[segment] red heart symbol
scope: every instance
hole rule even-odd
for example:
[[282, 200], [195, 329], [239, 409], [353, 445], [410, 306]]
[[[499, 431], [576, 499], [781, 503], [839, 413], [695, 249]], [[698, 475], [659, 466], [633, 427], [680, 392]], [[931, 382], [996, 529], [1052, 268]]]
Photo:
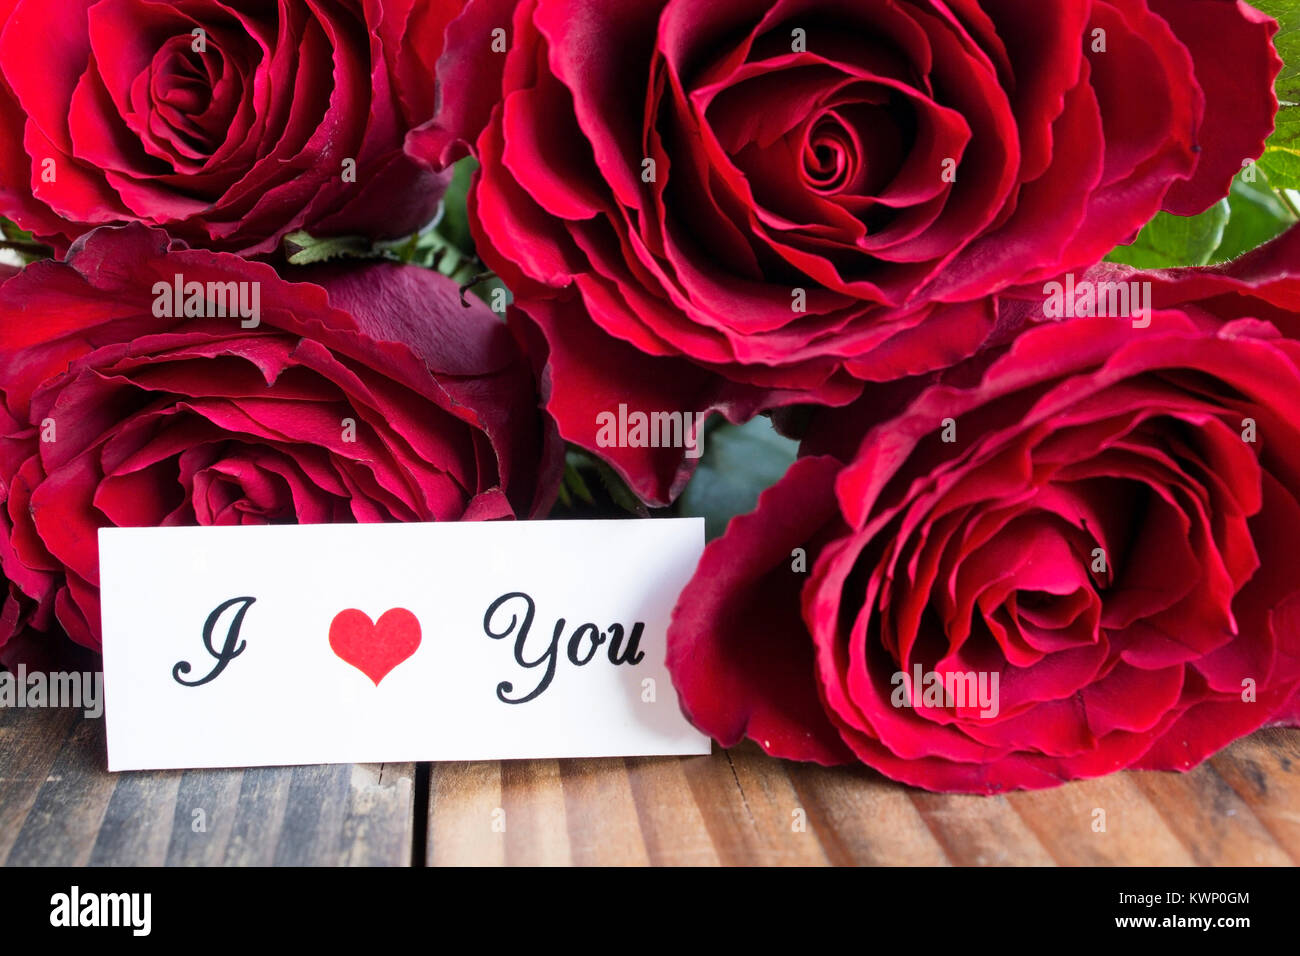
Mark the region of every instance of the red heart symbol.
[[413, 655], [421, 644], [421, 630], [418, 620], [412, 612], [403, 608], [393, 608], [381, 615], [377, 622], [372, 622], [368, 615], [358, 609], [346, 609], [337, 614], [330, 625], [329, 636], [330, 646], [339, 658], [366, 674], [377, 686], [393, 669]]

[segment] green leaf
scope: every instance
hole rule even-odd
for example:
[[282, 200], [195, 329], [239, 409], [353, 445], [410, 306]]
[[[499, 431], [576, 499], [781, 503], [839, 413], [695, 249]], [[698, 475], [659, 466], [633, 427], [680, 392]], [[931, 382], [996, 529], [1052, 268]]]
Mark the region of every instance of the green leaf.
[[1294, 148], [1278, 146], [1270, 146], [1258, 162], [1259, 167], [1265, 174], [1270, 182], [1280, 189], [1300, 189], [1300, 150]]
[[592, 458], [595, 470], [611, 501], [621, 510], [640, 517], [649, 517], [649, 510], [645, 505], [610, 466], [598, 458]]
[[405, 261], [435, 270], [453, 279], [460, 285], [468, 283], [482, 268], [481, 263], [471, 256], [467, 254], [435, 229], [429, 229], [415, 237], [414, 247], [403, 257]]
[[51, 257], [53, 253], [53, 249], [36, 239], [32, 233], [21, 229], [9, 219], [0, 216], [0, 248], [17, 259], [19, 263], [24, 264]]
[[1146, 269], [1196, 265], [1204, 265], [1210, 260], [1222, 241], [1230, 213], [1229, 203], [1225, 198], [1200, 215], [1191, 217], [1182, 217], [1162, 212], [1146, 225], [1131, 245], [1118, 247], [1106, 257], [1107, 261], [1123, 263]]
[[760, 417], [738, 427], [724, 422], [706, 430], [703, 455], [692, 478], [676, 504], [680, 516], [703, 516], [706, 522], [706, 537], [711, 540], [721, 535], [732, 517], [751, 511], [756, 506], [759, 494], [782, 477], [796, 458], [797, 444], [777, 434], [768, 418]]
[[556, 505], [550, 517], [571, 518], [594, 518], [621, 517], [628, 513], [641, 517], [650, 517], [650, 512], [608, 464], [587, 450], [571, 445], [566, 452], [564, 470]]
[[3, 239], [16, 244], [39, 244], [33, 234], [20, 228], [10, 220], [4, 217], [0, 217], [0, 235]]
[[297, 266], [309, 265], [343, 257], [354, 258], [367, 258], [381, 254], [370, 240], [361, 236], [348, 236], [321, 238], [314, 237], [304, 230], [299, 230], [285, 236], [283, 242], [284, 250], [289, 264]]
[[[437, 219], [417, 234], [395, 240], [373, 241], [363, 236], [349, 236], [317, 238], [303, 229], [287, 235], [282, 243], [290, 265], [304, 266], [340, 258], [371, 258], [396, 259], [438, 271], [464, 286], [485, 270], [475, 254], [467, 216], [466, 198], [470, 182], [478, 164], [473, 158], [467, 158], [455, 164], [452, 180], [442, 202]], [[474, 290], [483, 295], [482, 286]]]
[[1276, 89], [1280, 100], [1291, 103], [1300, 103], [1300, 3], [1295, 0], [1252, 0], [1252, 5], [1279, 21], [1279, 30], [1274, 39], [1275, 45], [1285, 64], [1277, 80]]
[[453, 169], [453, 177], [444, 196], [441, 216], [437, 222], [437, 230], [445, 239], [468, 257], [473, 257], [474, 245], [469, 228], [466, 202], [468, 190], [473, 174], [478, 168], [478, 162], [472, 157], [466, 157], [456, 163]]
[[[1258, 163], [1236, 177], [1228, 198], [1200, 216], [1183, 218], [1160, 213], [1143, 230], [1132, 245], [1115, 248], [1106, 259], [1145, 268], [1159, 268], [1216, 263], [1234, 259], [1280, 233], [1298, 220], [1295, 190], [1300, 190], [1300, 0], [1252, 0], [1254, 6], [1280, 22], [1274, 43], [1285, 64], [1275, 85], [1280, 104], [1273, 132]], [[1256, 182], [1246, 182], [1247, 174]]]
[[595, 499], [581, 472], [590, 466], [591, 459], [584, 454], [569, 450], [566, 455], [560, 498], [566, 507], [571, 507], [574, 498], [590, 506], [595, 506]]
[[1221, 241], [1210, 260], [1210, 264], [1224, 262], [1238, 257], [1277, 236], [1292, 224], [1294, 218], [1275, 192], [1267, 186], [1262, 177], [1252, 184], [1239, 176], [1234, 180], [1229, 198], [1230, 216]]
[[1273, 187], [1280, 189], [1300, 189], [1300, 107], [1283, 107], [1278, 111], [1275, 130], [1267, 142], [1265, 151], [1258, 163], [1259, 169], [1265, 173]]

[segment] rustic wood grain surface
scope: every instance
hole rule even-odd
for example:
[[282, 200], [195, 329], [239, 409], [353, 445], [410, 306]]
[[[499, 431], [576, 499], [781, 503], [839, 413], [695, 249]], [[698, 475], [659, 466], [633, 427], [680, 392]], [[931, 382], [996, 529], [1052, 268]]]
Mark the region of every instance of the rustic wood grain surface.
[[219, 771], [107, 774], [102, 721], [86, 721], [73, 711], [0, 709], [0, 860], [9, 865], [492, 865], [786, 864], [1293, 865], [1300, 861], [1300, 730], [1266, 730], [1242, 740], [1189, 774], [1125, 773], [1045, 791], [988, 798], [931, 794], [902, 787], [866, 769], [829, 769], [770, 759], [755, 748], [741, 747], [700, 757], [323, 766]]

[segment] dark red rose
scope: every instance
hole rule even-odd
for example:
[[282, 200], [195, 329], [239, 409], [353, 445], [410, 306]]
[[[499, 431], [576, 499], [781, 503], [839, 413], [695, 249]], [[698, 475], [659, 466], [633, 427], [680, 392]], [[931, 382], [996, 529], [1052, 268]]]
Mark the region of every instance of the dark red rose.
[[719, 3], [706, 0], [472, 0], [451, 27], [438, 69], [442, 96], [438, 121], [412, 135], [411, 149], [441, 162], [471, 142], [483, 168], [471, 195], [474, 234], [484, 255], [549, 341], [552, 377], [549, 405], [565, 438], [605, 455], [647, 501], [663, 504], [684, 484], [681, 449], [599, 448], [592, 413], [626, 402], [642, 411], [719, 409], [736, 421], [759, 409], [805, 400], [844, 404], [862, 385], [942, 367], [970, 355], [993, 327], [989, 293], [1093, 263], [1161, 210], [1196, 213], [1223, 196], [1242, 161], [1260, 155], [1277, 107], [1271, 84], [1281, 64], [1269, 43], [1276, 23], [1236, 0], [1007, 0]]
[[162, 227], [192, 244], [248, 253], [267, 253], [291, 230], [306, 229], [315, 235], [356, 234], [386, 239], [412, 233], [432, 219], [448, 177], [403, 154], [405, 134], [434, 115], [434, 67], [447, 23], [460, 11], [461, 0], [346, 0], [325, 4], [297, 0], [233, 4], [204, 0], [160, 4], [151, 0], [0, 0], [0, 212], [59, 247], [98, 224], [137, 221]]
[[1294, 554], [1300, 534], [1300, 341], [1278, 333], [1300, 331], [1300, 230], [1230, 268], [1152, 274], [1158, 303], [1149, 328], [1135, 328], [1127, 318], [1078, 318], [1030, 327], [1011, 343], [923, 383], [879, 386], [852, 407], [821, 413], [791, 471], [707, 549], [673, 616], [667, 661], [687, 715], [725, 746], [751, 736], [773, 755], [829, 763], [858, 759], [895, 779], [932, 790], [979, 792], [1046, 787], [1126, 768], [1186, 770], [1260, 725], [1300, 720], [1300, 580]]
[[[133, 226], [99, 228], [74, 244], [67, 262], [37, 262], [0, 286], [0, 563], [11, 587], [0, 644], [23, 624], [47, 631], [56, 621], [80, 645], [99, 647], [97, 528], [105, 526], [477, 520], [544, 515], [555, 495], [563, 449], [538, 404], [535, 382], [508, 329], [483, 304], [462, 308], [455, 283], [429, 270], [387, 263], [307, 271], [307, 282], [286, 282], [268, 266], [223, 253], [170, 248], [163, 232]], [[223, 283], [258, 294], [258, 324], [240, 317], [158, 317], [172, 298], [176, 275], [202, 286], [210, 303]]]

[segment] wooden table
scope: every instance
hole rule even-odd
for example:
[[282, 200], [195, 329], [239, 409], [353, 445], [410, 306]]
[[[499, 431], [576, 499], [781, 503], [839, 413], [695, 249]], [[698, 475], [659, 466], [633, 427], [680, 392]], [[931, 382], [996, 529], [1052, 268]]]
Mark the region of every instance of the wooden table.
[[[1244, 739], [1190, 773], [1125, 773], [1045, 791], [992, 797], [942, 796], [902, 787], [866, 769], [827, 769], [775, 760], [748, 746], [699, 757], [322, 766], [218, 771], [107, 774], [103, 724], [67, 710], [0, 710], [0, 859], [9, 865], [226, 864], [386, 865], [529, 864], [1294, 864], [1300, 861], [1300, 730], [1267, 730]], [[1093, 827], [1105, 810], [1105, 832]]]

